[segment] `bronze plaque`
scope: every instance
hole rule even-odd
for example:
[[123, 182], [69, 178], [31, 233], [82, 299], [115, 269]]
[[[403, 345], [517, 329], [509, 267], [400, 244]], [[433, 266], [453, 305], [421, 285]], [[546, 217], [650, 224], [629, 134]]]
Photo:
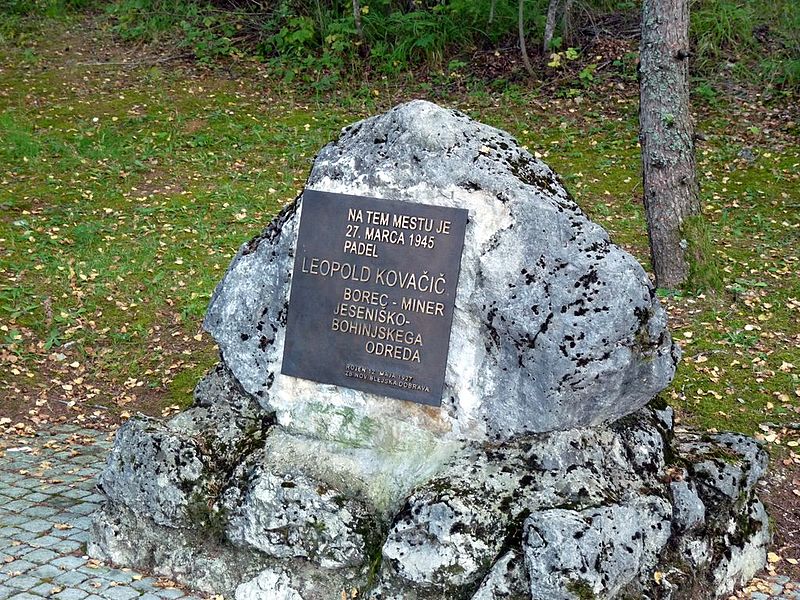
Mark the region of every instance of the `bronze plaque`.
[[307, 190], [303, 194], [288, 314], [287, 330], [281, 373], [435, 406], [440, 406], [468, 210]]

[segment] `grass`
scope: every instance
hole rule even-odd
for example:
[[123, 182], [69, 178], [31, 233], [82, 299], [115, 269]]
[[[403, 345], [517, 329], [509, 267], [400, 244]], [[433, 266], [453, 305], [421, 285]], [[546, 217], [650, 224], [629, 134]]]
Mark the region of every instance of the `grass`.
[[[199, 329], [208, 299], [238, 246], [260, 230], [301, 189], [315, 152], [346, 124], [411, 96], [433, 97], [510, 132], [558, 171], [581, 206], [646, 266], [648, 252], [641, 196], [636, 91], [630, 82], [598, 80], [564, 97], [518, 86], [501, 95], [480, 86], [454, 95], [412, 84], [401, 92], [388, 83], [316, 97], [297, 95], [248, 62], [231, 63], [232, 73], [159, 63], [125, 67], [116, 64], [130, 59], [130, 49], [116, 44], [100, 26], [87, 38], [83, 24], [54, 35], [31, 34], [24, 45], [1, 44], [0, 143], [0, 363], [0, 412], [38, 421], [60, 415], [86, 422], [115, 420], [137, 409], [160, 415], [187, 405], [194, 382], [217, 359], [214, 345]], [[754, 96], [739, 101], [718, 94], [699, 104], [698, 120], [707, 140], [698, 146], [698, 164], [706, 216], [703, 237], [718, 266], [721, 292], [700, 289], [662, 298], [670, 313], [673, 333], [684, 348], [684, 359], [674, 384], [665, 392], [684, 422], [713, 430], [734, 429], [767, 437], [773, 444], [791, 440], [780, 427], [800, 420], [800, 281], [797, 117], [792, 122], [791, 103], [773, 106]]]

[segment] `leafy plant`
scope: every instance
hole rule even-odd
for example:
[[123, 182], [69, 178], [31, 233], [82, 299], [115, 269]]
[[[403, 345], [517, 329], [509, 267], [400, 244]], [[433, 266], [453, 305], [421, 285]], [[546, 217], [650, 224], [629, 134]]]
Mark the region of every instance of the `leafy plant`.
[[547, 63], [549, 67], [557, 69], [562, 67], [566, 61], [573, 61], [579, 59], [579, 50], [573, 47], [569, 47], [564, 51], [557, 52], [550, 55], [550, 62]]

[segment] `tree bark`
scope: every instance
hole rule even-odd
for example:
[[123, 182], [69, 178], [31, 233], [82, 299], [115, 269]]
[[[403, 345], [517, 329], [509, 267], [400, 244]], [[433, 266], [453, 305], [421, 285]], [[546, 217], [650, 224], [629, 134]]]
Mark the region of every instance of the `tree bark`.
[[572, 39], [570, 15], [573, 2], [573, 0], [565, 0], [564, 3], [562, 21], [562, 36], [564, 45], [567, 46], [571, 45]]
[[543, 53], [546, 62], [555, 29], [557, 18], [558, 10], [562, 0], [549, 0], [548, 9], [546, 19], [543, 42]]
[[357, 35], [360, 43], [359, 46], [359, 52], [363, 57], [366, 51], [366, 47], [362, 24], [360, 0], [352, 0], [352, 8]]
[[640, 65], [640, 141], [642, 154], [644, 199], [652, 263], [658, 287], [674, 289], [685, 283], [689, 273], [688, 244], [681, 232], [685, 218], [701, 213], [695, 163], [693, 130], [689, 106], [688, 58], [689, 52], [688, 28], [689, 18], [688, 0], [643, 0], [641, 30]]
[[518, 24], [519, 42], [522, 59], [526, 69], [532, 78], [535, 74], [527, 52], [524, 31], [524, 0], [519, 0], [518, 7]]

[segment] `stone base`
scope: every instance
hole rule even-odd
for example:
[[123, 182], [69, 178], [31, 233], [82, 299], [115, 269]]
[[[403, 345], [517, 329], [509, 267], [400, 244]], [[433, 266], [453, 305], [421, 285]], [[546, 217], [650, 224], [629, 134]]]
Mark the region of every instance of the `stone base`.
[[260, 598], [303, 600], [358, 598], [410, 600], [457, 599], [713, 598], [725, 596], [764, 566], [769, 533], [767, 516], [754, 488], [767, 465], [767, 455], [751, 438], [733, 434], [703, 436], [673, 433], [670, 408], [651, 405], [608, 426], [534, 435], [495, 446], [465, 443], [413, 465], [403, 458], [361, 448], [336, 447], [286, 434], [241, 389], [224, 366], [218, 366], [197, 386], [195, 406], [166, 423], [140, 417], [123, 425], [98, 485], [108, 500], [95, 517], [88, 553], [96, 558], [165, 575], [198, 589], [244, 600]]

